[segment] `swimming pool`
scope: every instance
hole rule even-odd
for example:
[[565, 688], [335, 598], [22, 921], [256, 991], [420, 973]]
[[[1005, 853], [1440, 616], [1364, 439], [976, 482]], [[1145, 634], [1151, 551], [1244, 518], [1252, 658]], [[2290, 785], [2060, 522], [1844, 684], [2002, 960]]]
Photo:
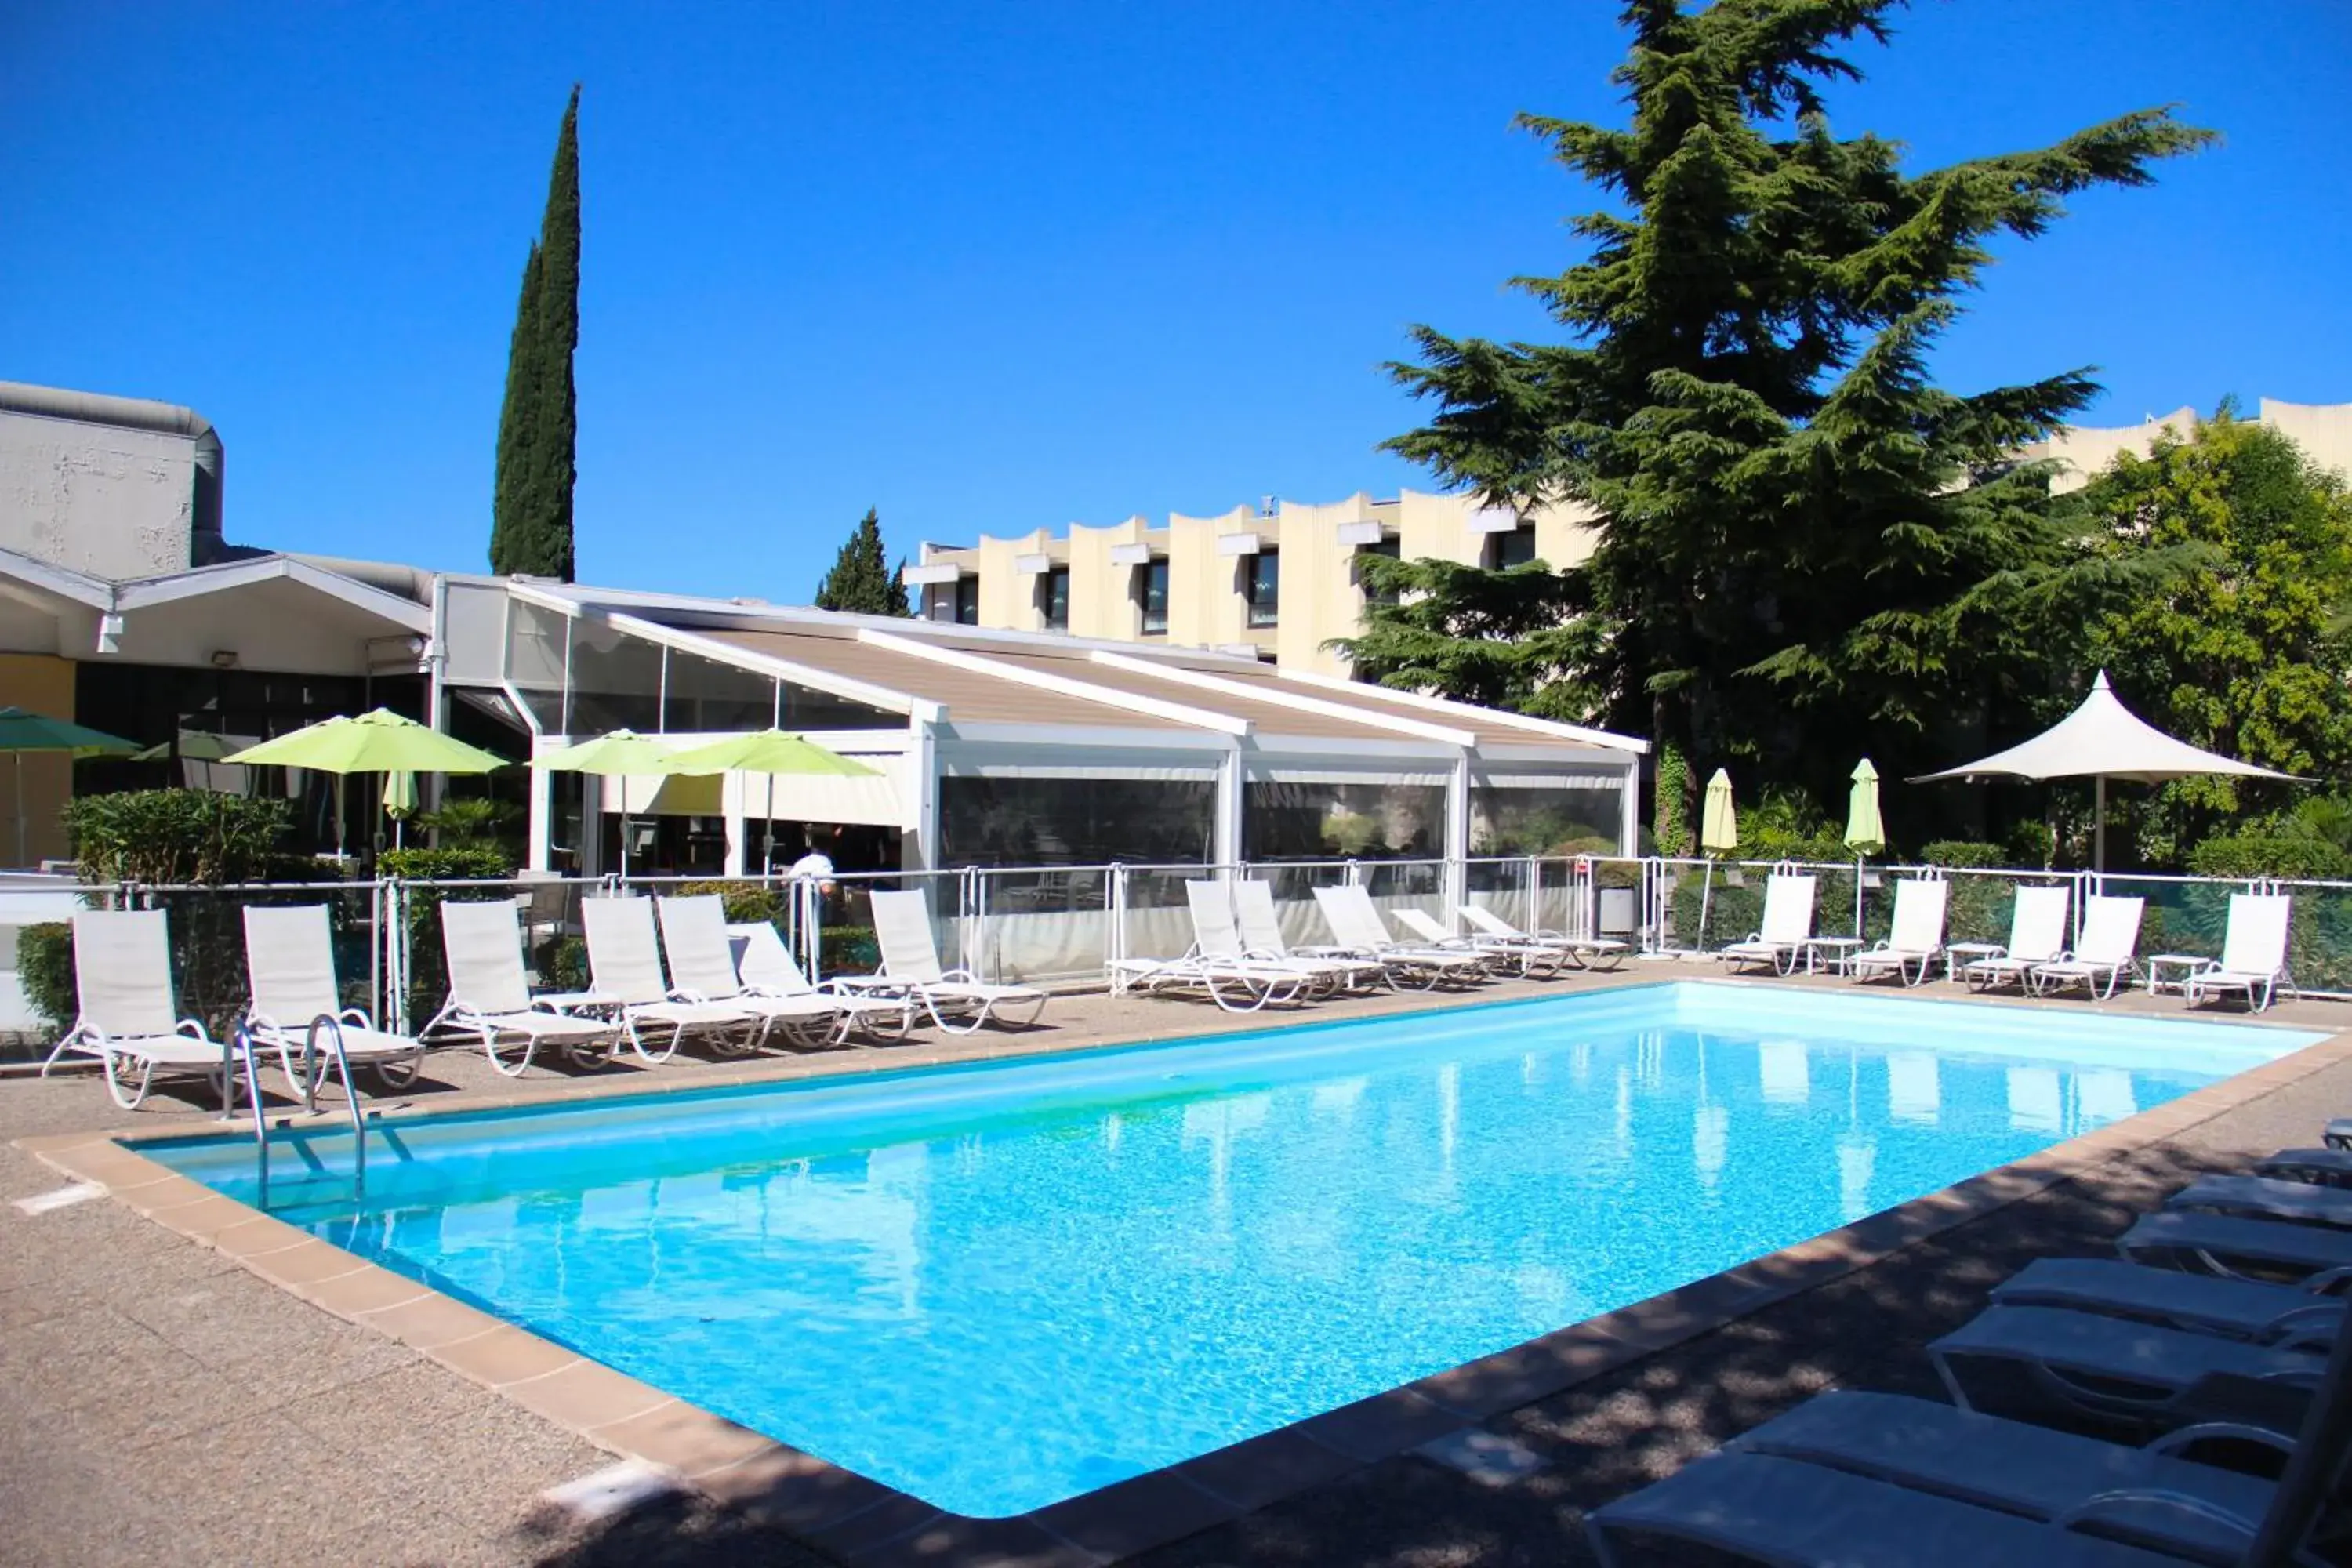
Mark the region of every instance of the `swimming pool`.
[[[402, 1121], [371, 1136], [364, 1205], [349, 1201], [349, 1143], [335, 1135], [282, 1139], [272, 1172], [277, 1212], [319, 1235], [727, 1417], [958, 1513], [1013, 1515], [1235, 1442], [1692, 1281], [2175, 1097], [2324, 1037], [2288, 1030], [1682, 982], [1029, 1060]], [[231, 1136], [141, 1147], [234, 1196], [254, 1196], [253, 1145]]]

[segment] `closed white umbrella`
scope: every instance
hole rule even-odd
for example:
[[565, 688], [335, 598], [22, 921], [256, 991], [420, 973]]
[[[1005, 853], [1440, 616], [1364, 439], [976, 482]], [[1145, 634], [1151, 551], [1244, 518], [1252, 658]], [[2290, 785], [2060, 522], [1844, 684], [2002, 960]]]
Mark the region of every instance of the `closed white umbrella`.
[[2102, 669], [2088, 695], [2075, 710], [2040, 735], [1979, 762], [1910, 779], [1914, 783], [2006, 776], [2038, 780], [2087, 776], [2095, 779], [2095, 869], [2105, 870], [2105, 784], [2109, 778], [2152, 784], [2195, 776], [2236, 776], [2282, 782], [2311, 781], [2196, 748], [2147, 724], [2119, 702]]

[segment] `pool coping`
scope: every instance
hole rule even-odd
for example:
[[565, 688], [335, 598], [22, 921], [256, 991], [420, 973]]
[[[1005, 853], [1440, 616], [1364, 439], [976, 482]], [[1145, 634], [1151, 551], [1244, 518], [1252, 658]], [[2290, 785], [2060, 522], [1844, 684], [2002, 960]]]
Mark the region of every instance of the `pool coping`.
[[[1052, 1565], [1100, 1564], [1173, 1542], [1570, 1390], [2046, 1190], [2082, 1171], [2163, 1141], [2352, 1057], [2352, 1031], [2341, 1031], [2215, 1084], [1759, 1258], [1513, 1347], [1158, 1470], [1008, 1519], [961, 1517], [733, 1423], [224, 1195], [141, 1154], [137, 1144], [185, 1139], [185, 1130], [105, 1131], [22, 1138], [15, 1145], [324, 1311], [382, 1333], [605, 1450], [663, 1468], [697, 1490], [861, 1568], [981, 1561]], [[1169, 1038], [1149, 1036], [1075, 1046], [1010, 1038], [984, 1058], [912, 1051], [875, 1061], [808, 1058], [723, 1065], [670, 1084], [558, 1080], [541, 1092], [461, 1096], [375, 1117], [373, 1121], [897, 1069], [1136, 1047]], [[1769, 981], [1632, 974], [1580, 994], [1673, 982], [1806, 990]], [[274, 1125], [331, 1131], [349, 1116], [278, 1116]]]

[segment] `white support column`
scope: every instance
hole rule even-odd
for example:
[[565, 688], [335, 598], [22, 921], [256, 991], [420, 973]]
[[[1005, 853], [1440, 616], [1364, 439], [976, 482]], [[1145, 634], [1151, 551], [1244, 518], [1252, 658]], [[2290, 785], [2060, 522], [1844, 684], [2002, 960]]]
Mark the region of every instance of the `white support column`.
[[722, 776], [722, 806], [726, 844], [721, 874], [728, 879], [740, 878], [745, 874], [747, 831], [744, 795], [751, 786], [753, 774], [731, 773]]
[[1639, 756], [1627, 758], [1621, 797], [1622, 813], [1620, 855], [1630, 858], [1639, 854], [1641, 765]]
[[1444, 846], [1446, 863], [1444, 879], [1446, 925], [1452, 925], [1452, 910], [1466, 902], [1467, 888], [1466, 863], [1470, 844], [1470, 755], [1466, 751], [1455, 757], [1447, 788]]
[[[533, 767], [530, 770], [528, 790], [528, 821], [529, 868], [534, 872], [548, 873], [552, 871], [552, 837], [554, 828], [551, 795], [551, 775], [544, 770]], [[534, 755], [539, 746], [538, 739], [533, 737]]]
[[1221, 865], [1235, 865], [1241, 860], [1244, 847], [1244, 817], [1246, 795], [1244, 754], [1237, 746], [1225, 751], [1219, 767], [1216, 805], [1213, 821], [1213, 855]]
[[911, 871], [937, 868], [940, 813], [940, 784], [936, 722], [918, 718], [909, 722], [915, 742], [900, 765], [907, 770], [911, 791], [905, 798], [912, 800], [911, 821], [902, 824], [901, 868]]

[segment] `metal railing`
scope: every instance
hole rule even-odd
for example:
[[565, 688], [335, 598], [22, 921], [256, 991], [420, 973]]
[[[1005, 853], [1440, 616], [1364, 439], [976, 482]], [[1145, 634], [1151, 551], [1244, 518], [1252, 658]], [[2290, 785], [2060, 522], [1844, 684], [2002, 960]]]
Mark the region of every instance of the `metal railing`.
[[[1464, 897], [1527, 929], [1622, 940], [1643, 954], [1706, 953], [1756, 931], [1769, 873], [1791, 863], [1659, 858], [1528, 856], [1438, 859], [1342, 859], [991, 867], [839, 873], [824, 888], [779, 873], [728, 878], [674, 876], [282, 883], [210, 887], [105, 884], [79, 889], [85, 906], [167, 910], [181, 1013], [203, 1019], [225, 1041], [247, 1006], [242, 910], [248, 904], [327, 903], [343, 997], [404, 1032], [440, 1008], [446, 975], [437, 910], [443, 901], [512, 900], [518, 907], [527, 970], [541, 988], [576, 991], [590, 983], [579, 906], [585, 898], [712, 889], [726, 898], [730, 920], [773, 921], [811, 974], [869, 972], [878, 964], [869, 900], [877, 888], [924, 891], [941, 963], [994, 982], [1099, 983], [1116, 960], [1182, 953], [1192, 939], [1182, 883], [1198, 878], [1262, 878], [1272, 884], [1280, 927], [1292, 943], [1328, 940], [1313, 894], [1317, 886], [1360, 885], [1384, 909], [1416, 908], [1445, 922]], [[2231, 893], [2272, 889], [2294, 899], [2288, 971], [2301, 995], [2352, 1000], [2352, 881], [2271, 881], [2152, 874], [1903, 866], [1839, 860], [1795, 866], [1817, 877], [1815, 933], [1875, 942], [1888, 934], [1896, 881], [1930, 875], [1948, 881], [1948, 941], [2004, 942], [2019, 886], [2066, 886], [2078, 932], [2085, 898], [2102, 891], [2146, 900], [2139, 956], [2219, 957]]]

